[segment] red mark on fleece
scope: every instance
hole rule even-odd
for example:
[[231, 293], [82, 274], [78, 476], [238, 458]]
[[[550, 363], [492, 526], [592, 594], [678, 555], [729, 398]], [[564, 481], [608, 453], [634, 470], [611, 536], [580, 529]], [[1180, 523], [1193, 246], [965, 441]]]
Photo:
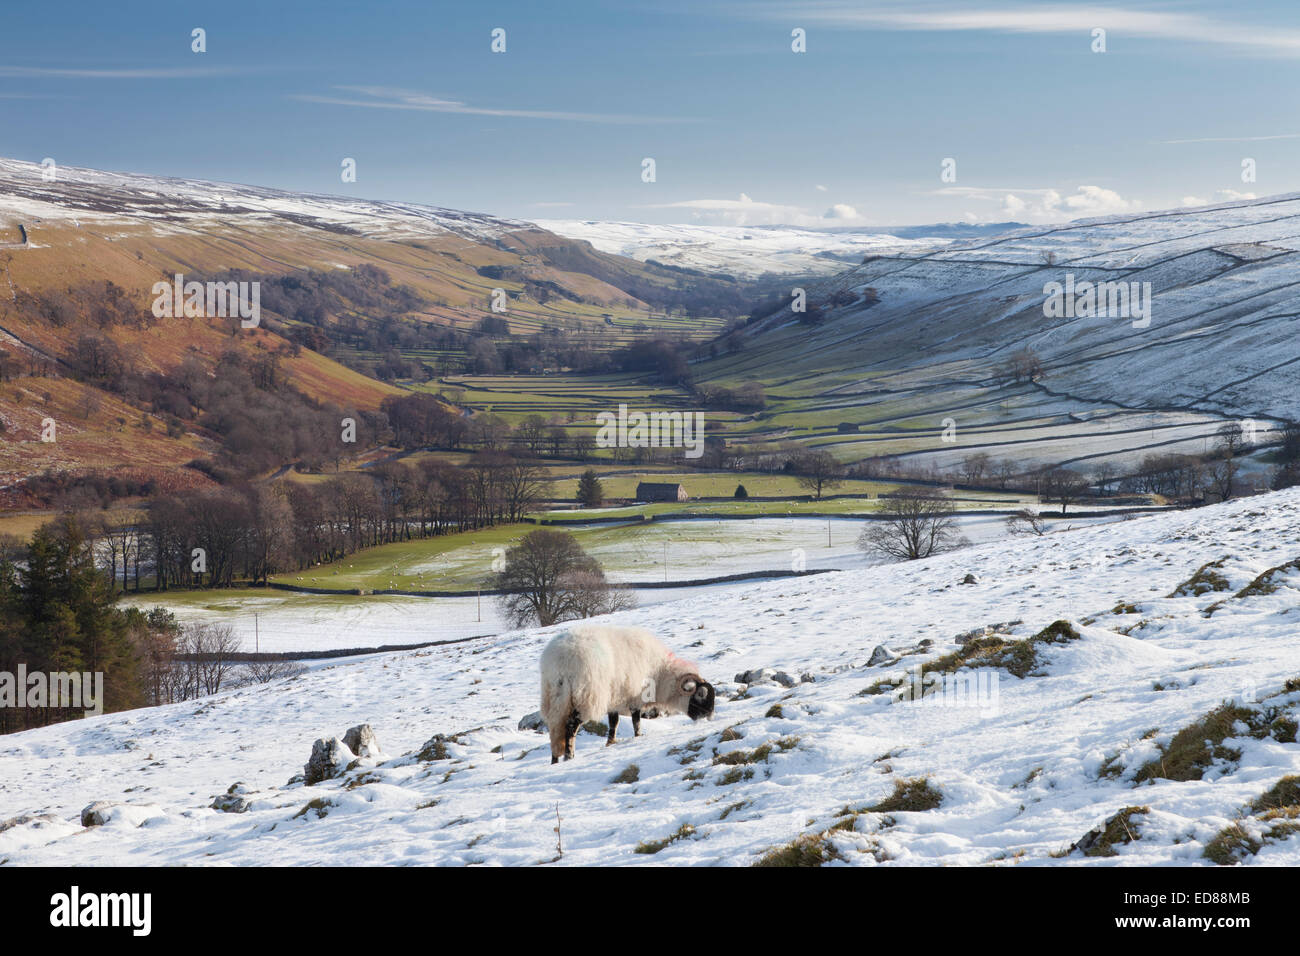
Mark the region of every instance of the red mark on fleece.
[[698, 673], [698, 667], [694, 662], [681, 658], [670, 650], [668, 653], [668, 662], [672, 665], [679, 665], [683, 668], [692, 672]]

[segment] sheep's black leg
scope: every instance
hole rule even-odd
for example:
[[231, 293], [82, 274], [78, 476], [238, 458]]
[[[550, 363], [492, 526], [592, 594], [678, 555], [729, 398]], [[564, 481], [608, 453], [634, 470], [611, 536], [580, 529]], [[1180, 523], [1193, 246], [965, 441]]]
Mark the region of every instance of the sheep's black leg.
[[640, 710], [631, 710], [631, 717], [633, 725], [634, 736], [641, 736], [640, 726], [641, 714]]
[[566, 722], [565, 729], [565, 760], [569, 760], [573, 759], [574, 753], [574, 745], [576, 734], [582, 722], [579, 714], [576, 709], [571, 714]]
[[614, 744], [616, 729], [619, 718], [618, 712], [611, 712], [607, 714], [608, 722], [607, 746]]

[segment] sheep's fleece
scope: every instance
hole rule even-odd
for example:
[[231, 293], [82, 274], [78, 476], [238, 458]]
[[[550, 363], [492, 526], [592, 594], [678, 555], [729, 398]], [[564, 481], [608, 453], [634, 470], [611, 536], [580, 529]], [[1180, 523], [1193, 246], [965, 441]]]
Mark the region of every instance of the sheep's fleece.
[[660, 714], [688, 713], [693, 719], [711, 716], [714, 702], [714, 688], [700, 677], [697, 665], [677, 657], [650, 632], [636, 627], [586, 624], [574, 626], [552, 639], [541, 656], [541, 713], [550, 730], [554, 758], [562, 745], [566, 758], [572, 754], [572, 737], [580, 723], [614, 714], [636, 715], [653, 704]]

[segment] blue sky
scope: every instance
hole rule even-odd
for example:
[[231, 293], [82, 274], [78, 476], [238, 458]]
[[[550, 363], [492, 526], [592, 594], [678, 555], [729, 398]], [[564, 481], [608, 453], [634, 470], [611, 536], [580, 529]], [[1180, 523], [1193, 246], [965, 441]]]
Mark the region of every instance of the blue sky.
[[[0, 39], [0, 156], [84, 166], [436, 204], [522, 218], [595, 218], [641, 221], [840, 226], [968, 220], [1048, 221], [1300, 190], [1300, 9], [1293, 3], [1026, 4], [1023, 0], [874, 2], [525, 2], [147, 2], [9, 5]], [[339, 180], [344, 156], [357, 161], [357, 182]], [[807, 53], [791, 52], [791, 29], [806, 30]], [[190, 51], [195, 26], [207, 31], [207, 53]], [[491, 30], [506, 30], [506, 53], [491, 53]], [[642, 158], [656, 160], [656, 183], [641, 182]], [[1093, 53], [1093, 28], [1106, 29], [1106, 53]], [[1257, 181], [1243, 184], [1240, 164], [1255, 159]], [[943, 159], [956, 159], [956, 181], [941, 181]]]

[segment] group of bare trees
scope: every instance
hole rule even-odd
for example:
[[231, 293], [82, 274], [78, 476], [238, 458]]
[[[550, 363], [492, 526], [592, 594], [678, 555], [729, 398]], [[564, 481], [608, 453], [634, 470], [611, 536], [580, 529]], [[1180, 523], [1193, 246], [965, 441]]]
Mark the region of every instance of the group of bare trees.
[[1282, 439], [1277, 455], [1277, 464], [1271, 479], [1271, 488], [1278, 489], [1300, 485], [1300, 423], [1289, 422], [1283, 428]]
[[1039, 355], [1031, 347], [1022, 347], [1014, 352], [998, 367], [997, 374], [999, 378], [1014, 384], [1033, 383], [1038, 381], [1044, 374], [1044, 365]]
[[170, 627], [155, 628], [150, 634], [150, 639], [143, 649], [140, 672], [146, 691], [146, 703], [153, 705], [180, 702], [216, 693], [229, 683], [237, 665], [233, 656], [240, 651], [240, 643], [230, 626], [211, 623], [197, 623], [181, 626], [172, 622]]
[[[1241, 470], [1240, 456], [1252, 450], [1251, 443], [1239, 424], [1230, 422], [1217, 429], [1213, 450], [1204, 455], [1168, 453], [1146, 455], [1136, 469], [1116, 482], [1121, 492], [1157, 494], [1167, 499], [1184, 503], [1196, 503], [1211, 500], [1226, 501], [1238, 493]], [[1285, 458], [1287, 444], [1285, 431], [1279, 458]], [[1296, 442], [1300, 450], [1300, 429], [1297, 429]]]
[[128, 547], [152, 560], [157, 587], [228, 587], [238, 579], [263, 584], [274, 574], [330, 562], [367, 547], [517, 521], [544, 499], [550, 486], [543, 467], [505, 452], [477, 452], [462, 466], [428, 458], [412, 465], [392, 459], [363, 472], [349, 472], [319, 483], [246, 484], [160, 497], [150, 503], [147, 521], [137, 529], [107, 534], [109, 560], [125, 567]]
[[196, 622], [179, 627], [170, 642], [156, 650], [143, 671], [149, 689], [147, 703], [155, 705], [186, 701], [218, 693], [221, 689], [263, 683], [298, 675], [306, 671], [305, 665], [295, 661], [276, 659], [243, 660], [241, 640], [229, 625], [207, 622]]

